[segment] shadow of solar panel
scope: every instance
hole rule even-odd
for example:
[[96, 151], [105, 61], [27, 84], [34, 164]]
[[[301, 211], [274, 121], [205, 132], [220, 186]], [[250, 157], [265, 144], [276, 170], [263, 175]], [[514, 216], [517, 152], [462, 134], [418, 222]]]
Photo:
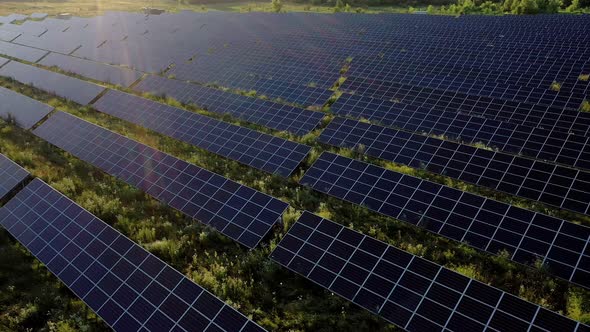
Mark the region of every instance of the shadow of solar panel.
[[320, 142], [335, 146], [349, 148], [371, 156], [421, 169], [504, 192], [584, 214], [590, 214], [590, 173], [539, 161], [437, 139], [418, 134], [414, 134], [348, 119], [335, 118], [324, 130], [319, 138]]
[[0, 153], [0, 200], [2, 199], [18, 185], [24, 181], [30, 174], [23, 168], [5, 156]]
[[307, 146], [245, 128], [233, 125], [194, 113], [121, 92], [111, 90], [94, 104], [95, 108], [101, 112], [114, 116], [199, 147], [212, 152], [273, 174], [288, 177], [308, 154], [311, 148]]
[[331, 106], [331, 110], [338, 115], [359, 119], [363, 118], [378, 123], [407, 130], [445, 136], [450, 139], [471, 143], [478, 143], [510, 153], [517, 154], [585, 169], [590, 169], [590, 138], [538, 128], [519, 125], [460, 114], [455, 112], [441, 111], [413, 106], [405, 104], [349, 94], [344, 94]]
[[137, 142], [66, 113], [58, 112], [34, 130], [34, 134], [87, 162], [139, 189], [189, 216], [215, 228], [222, 233], [249, 248], [254, 248], [280, 219], [288, 204], [267, 195]]
[[502, 330], [526, 331], [530, 329], [548, 331], [583, 331], [588, 327], [536, 305], [421, 258], [306, 211], [291, 228], [270, 256], [272, 260], [300, 275], [404, 329], [410, 331], [484, 331], [486, 327]]
[[305, 135], [316, 128], [324, 116], [324, 113], [311, 111], [236, 94], [179, 81], [172, 80], [157, 76], [149, 76], [143, 80], [134, 88], [136, 91], [147, 92], [157, 95], [169, 96], [185, 104], [194, 104], [215, 113], [228, 114], [243, 120], [277, 130], [290, 132], [299, 135]]
[[14, 120], [17, 125], [25, 129], [29, 129], [46, 116], [54, 109], [50, 106], [13, 91], [2, 87], [0, 87], [0, 117], [6, 120]]
[[52, 53], [41, 60], [40, 64], [49, 67], [56, 66], [65, 71], [70, 72], [99, 81], [106, 82], [116, 85], [120, 85], [124, 87], [128, 87], [138, 80], [142, 75], [142, 73], [126, 68], [112, 66], [60, 54], [56, 53]]
[[0, 67], [2, 67], [2, 66], [10, 61], [9, 59], [0, 58]]
[[0, 41], [0, 54], [11, 57], [31, 62], [36, 62], [49, 52], [28, 47], [10, 43], [4, 41]]
[[227, 331], [265, 331], [261, 327], [141, 247], [40, 180], [35, 179], [0, 210], [0, 224], [8, 231], [112, 328], [116, 331], [202, 331], [206, 330]]
[[0, 69], [0, 76], [9, 77], [24, 84], [28, 84], [40, 89], [64, 98], [70, 99], [80, 104], [85, 105], [89, 103], [99, 95], [104, 89], [104, 87], [75, 78], [14, 61], [12, 61]]
[[324, 152], [299, 182], [316, 190], [364, 207], [374, 211], [412, 224], [454, 240], [466, 243], [475, 248], [495, 254], [504, 251], [508, 252], [512, 260], [524, 264], [532, 264], [540, 259], [550, 273], [590, 289], [590, 264], [579, 264], [580, 261], [590, 262], [590, 254], [585, 248], [590, 238], [590, 228], [520, 208], [424, 180], [330, 153]]

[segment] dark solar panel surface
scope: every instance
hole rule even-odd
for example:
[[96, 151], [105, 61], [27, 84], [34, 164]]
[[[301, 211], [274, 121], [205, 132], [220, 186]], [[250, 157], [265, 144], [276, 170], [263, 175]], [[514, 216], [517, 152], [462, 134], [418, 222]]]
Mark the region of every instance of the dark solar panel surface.
[[273, 260], [319, 285], [409, 331], [482, 331], [486, 330], [507, 331], [585, 331], [588, 327], [536, 305], [421, 258], [306, 211], [292, 227], [271, 255]]
[[590, 228], [520, 208], [424, 180], [330, 153], [324, 152], [299, 182], [316, 190], [367, 208], [382, 214], [413, 224], [449, 238], [466, 243], [476, 248], [495, 254], [503, 250], [508, 252], [511, 259], [519, 263], [528, 264], [540, 259], [550, 272], [560, 277], [583, 286], [590, 288], [590, 248], [586, 248], [590, 238]]
[[50, 113], [54, 109], [50, 106], [18, 93], [12, 90], [0, 87], [0, 117], [5, 120], [10, 119], [14, 120], [18, 126], [26, 129], [30, 128]]
[[439, 111], [435, 109], [428, 109], [395, 102], [380, 100], [356, 95], [344, 94], [332, 105], [331, 110], [338, 115], [366, 119], [389, 126], [401, 128], [406, 130], [439, 135], [443, 135], [448, 138], [470, 143], [478, 143], [507, 152], [581, 168], [590, 169], [590, 138], [545, 129], [519, 125], [446, 111]]
[[52, 53], [41, 60], [40, 64], [49, 67], [56, 66], [65, 71], [70, 72], [99, 81], [110, 83], [116, 85], [120, 85], [124, 87], [128, 87], [136, 81], [142, 76], [142, 73], [126, 68], [107, 65], [87, 60], [77, 58], [56, 53]]
[[506, 101], [493, 97], [484, 97], [447, 90], [422, 88], [410, 85], [388, 82], [376, 83], [368, 79], [372, 83], [365, 83], [363, 79], [348, 77], [341, 89], [347, 89], [361, 95], [386, 100], [394, 100], [402, 103], [429, 108], [433, 108], [439, 111], [450, 111], [518, 124], [537, 127], [585, 136], [589, 135], [590, 125], [590, 114], [578, 111], [580, 104], [579, 100], [575, 105], [575, 109], [566, 109], [561, 106], [544, 106], [539, 104], [520, 102]]
[[275, 174], [288, 177], [307, 155], [311, 148], [307, 146], [245, 128], [233, 125], [191, 112], [183, 110], [125, 93], [111, 90], [94, 104], [95, 108], [104, 113], [117, 117], [153, 130], [160, 133], [180, 140], [256, 168]]
[[116, 331], [265, 331], [249, 319], [129, 239], [40, 180], [35, 179], [0, 210], [0, 224], [7, 230], [109, 325]]
[[0, 199], [2, 199], [19, 184], [23, 182], [30, 174], [23, 168], [5, 156], [0, 153]]
[[14, 44], [4, 41], [0, 41], [0, 54], [11, 57], [31, 62], [36, 62], [49, 52]]
[[353, 149], [371, 156], [425, 170], [467, 182], [483, 186], [584, 214], [590, 214], [590, 173], [574, 169], [503, 153], [469, 146], [412, 133], [342, 118], [336, 118], [324, 130], [319, 139], [323, 143]]
[[99, 95], [104, 89], [104, 87], [85, 81], [36, 67], [13, 61], [0, 68], [0, 76], [10, 77], [22, 83], [30, 85], [58, 96], [72, 100], [80, 104], [85, 105], [89, 103]]
[[163, 95], [171, 97], [185, 104], [194, 104], [215, 113], [228, 114], [243, 120], [281, 131], [287, 131], [299, 135], [304, 135], [315, 129], [325, 115], [320, 112], [311, 111], [254, 98], [248, 97], [184, 82], [172, 80], [157, 76], [149, 76], [138, 84], [134, 89], [143, 92], [149, 92], [156, 95]]
[[36, 135], [59, 147], [75, 156], [136, 187], [187, 215], [213, 227], [229, 237], [250, 248], [255, 247], [281, 217], [288, 204], [267, 195], [137, 142], [66, 113], [58, 112], [50, 118], [34, 131]]

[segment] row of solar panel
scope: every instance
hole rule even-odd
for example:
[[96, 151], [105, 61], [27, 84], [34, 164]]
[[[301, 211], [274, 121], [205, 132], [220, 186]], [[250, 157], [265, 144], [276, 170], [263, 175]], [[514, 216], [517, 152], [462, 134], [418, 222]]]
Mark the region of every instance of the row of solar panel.
[[559, 166], [539, 160], [534, 160], [490, 150], [460, 144], [439, 139], [348, 119], [335, 118], [324, 130], [319, 138], [320, 142], [334, 146], [348, 148], [373, 157], [406, 165], [470, 183], [555, 206], [561, 208], [584, 214], [590, 215], [590, 172]]
[[537, 127], [531, 127], [466, 115], [449, 111], [442, 111], [400, 103], [344, 93], [332, 106], [331, 110], [337, 115], [360, 119], [367, 119], [373, 122], [406, 130], [444, 136], [448, 139], [461, 141], [474, 144], [478, 143], [510, 153], [558, 163], [583, 169], [590, 169], [590, 146], [588, 137], [572, 135]]
[[588, 327], [477, 281], [328, 220], [305, 212], [291, 228], [270, 256], [273, 260], [334, 293], [382, 317], [392, 323], [408, 331], [524, 331], [530, 330], [549, 331], [586, 331]]
[[[110, 326], [117, 331], [143, 330], [150, 331], [174, 330], [185, 331], [263, 331], [263, 329], [181, 274], [40, 180], [36, 178], [0, 210], [0, 224], [6, 229]], [[582, 331], [585, 326], [513, 296], [329, 221], [305, 212], [289, 231], [271, 255], [273, 260], [320, 285], [410, 331], [420, 331], [424, 329], [459, 331], [468, 327], [471, 331], [482, 330], [486, 326], [500, 330], [520, 330], [534, 327], [549, 331]], [[11, 179], [28, 177], [27, 172], [0, 154], [0, 174], [11, 174]]]
[[[117, 331], [265, 331], [261, 327], [129, 239], [64, 196], [41, 180], [35, 179], [0, 209], [0, 224], [24, 246], [110, 326]], [[0, 174], [10, 174], [10, 181], [27, 176], [27, 172], [0, 155]], [[7, 183], [3, 175], [1, 187]]]
[[324, 152], [299, 182], [304, 185], [309, 186], [316, 190], [361, 206], [382, 214], [426, 229], [454, 240], [464, 242], [475, 248], [495, 254], [505, 250], [513, 261], [525, 264], [531, 264], [540, 260], [552, 274], [588, 288], [590, 284], [590, 249], [587, 245], [590, 241], [590, 228], [458, 190], [445, 186], [330, 153]]

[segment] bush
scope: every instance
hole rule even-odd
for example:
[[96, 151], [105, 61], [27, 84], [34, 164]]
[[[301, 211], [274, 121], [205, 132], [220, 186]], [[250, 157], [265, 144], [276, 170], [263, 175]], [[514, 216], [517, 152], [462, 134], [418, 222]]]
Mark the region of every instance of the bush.
[[281, 0], [271, 0], [272, 8], [273, 11], [277, 13], [281, 12], [283, 6]]

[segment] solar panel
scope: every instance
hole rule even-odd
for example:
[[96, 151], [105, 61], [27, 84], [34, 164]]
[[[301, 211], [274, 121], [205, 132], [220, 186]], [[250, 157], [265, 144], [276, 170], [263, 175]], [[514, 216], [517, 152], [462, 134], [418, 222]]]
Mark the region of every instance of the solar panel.
[[116, 85], [120, 85], [124, 87], [128, 87], [138, 80], [143, 74], [133, 70], [121, 67], [112, 66], [87, 60], [77, 58], [56, 53], [51, 53], [38, 63], [49, 67], [56, 66], [65, 71], [70, 72], [99, 81], [106, 82]]
[[160, 133], [186, 142], [212, 152], [267, 172], [287, 177], [293, 172], [307, 155], [311, 148], [307, 146], [245, 128], [233, 125], [191, 112], [183, 110], [125, 93], [111, 90], [94, 104], [95, 108], [101, 112], [111, 115], [153, 130]]
[[185, 214], [215, 228], [222, 233], [249, 248], [254, 248], [280, 219], [288, 204], [267, 195], [147, 146], [63, 112], [57, 112], [35, 130], [34, 134], [131, 185], [136, 187]]
[[590, 228], [520, 208], [407, 175], [330, 153], [324, 152], [299, 182], [316, 190], [364, 207], [377, 212], [421, 227], [454, 240], [463, 242], [481, 250], [496, 254], [501, 251], [508, 252], [512, 260], [525, 264], [532, 264], [539, 258], [550, 272], [555, 275], [590, 289], [590, 252], [585, 248], [590, 239]]
[[589, 132], [590, 120], [590, 114], [578, 111], [581, 101], [571, 102], [572, 109], [566, 109], [561, 106], [548, 106], [532, 103], [504, 101], [495, 97], [484, 97], [447, 90], [439, 90], [423, 88], [410, 85], [387, 82], [379, 82], [372, 79], [364, 79], [348, 77], [341, 89], [352, 91], [360, 95], [386, 100], [392, 100], [406, 104], [435, 109], [439, 111], [452, 111], [458, 113], [484, 117], [496, 120], [518, 124], [538, 127], [586, 136]]
[[334, 92], [327, 89], [314, 87], [272, 79], [263, 78], [255, 75], [251, 75], [232, 73], [228, 76], [226, 71], [218, 72], [211, 70], [201, 73], [191, 72], [192, 75], [187, 75], [186, 71], [191, 69], [190, 65], [184, 64], [179, 64], [174, 67], [169, 74], [181, 79], [188, 76], [190, 81], [206, 83], [214, 83], [225, 87], [246, 90], [254, 90], [259, 95], [263, 95], [273, 99], [281, 99], [288, 102], [306, 106], [323, 106]]
[[149, 76], [143, 80], [134, 88], [136, 91], [147, 92], [158, 95], [166, 95], [186, 104], [194, 104], [215, 113], [228, 114], [243, 120], [277, 130], [290, 132], [299, 135], [305, 135], [316, 128], [324, 116], [322, 112], [315, 112], [254, 98], [248, 97], [184, 82], [172, 80], [157, 76]]
[[320, 142], [334, 146], [350, 148], [368, 155], [417, 168], [515, 195], [584, 214], [590, 214], [590, 173], [535, 160], [446, 141], [418, 134], [414, 134], [376, 125], [336, 117], [324, 130], [319, 138]]
[[70, 99], [82, 105], [87, 105], [103, 91], [104, 87], [85, 81], [36, 67], [13, 61], [8, 64], [0, 68], [0, 76], [9, 77], [24, 84], [28, 84], [40, 89], [64, 98]]
[[271, 255], [274, 261], [302, 276], [408, 331], [481, 331], [492, 329], [500, 331], [583, 331], [589, 327], [536, 305], [409, 253], [306, 211], [287, 233]]
[[9, 59], [1, 58], [0, 59], [0, 67], [2, 67], [2, 66], [10, 61]]
[[3, 55], [31, 62], [36, 62], [48, 53], [47, 51], [44, 51], [25, 46], [14, 44], [4, 41], [0, 41], [0, 54]]
[[[20, 34], [19, 32], [11, 31], [0, 30], [0, 41], [4, 41], [9, 42], [13, 40], [19, 36]], [[1, 30], [1, 25], [0, 28]]]
[[31, 19], [40, 20], [44, 19], [49, 15], [46, 13], [32, 13], [30, 16]]
[[14, 120], [17, 125], [25, 129], [29, 129], [46, 116], [54, 109], [51, 106], [37, 101], [28, 97], [6, 88], [0, 87], [0, 100], [2, 101], [0, 104], [0, 117], [6, 120]]
[[112, 328], [117, 331], [265, 331], [261, 327], [135, 243], [39, 179], [35, 179], [0, 210], [0, 224], [5, 228], [71, 290], [80, 298]]
[[503, 151], [572, 166], [585, 169], [590, 169], [590, 138], [526, 126], [523, 126], [446, 111], [441, 111], [423, 108], [400, 103], [347, 94], [343, 94], [331, 107], [331, 111], [339, 115], [355, 118], [363, 118], [374, 122], [407, 130], [445, 136], [446, 138], [470, 143], [479, 143]]
[[18, 185], [24, 181], [29, 175], [27, 171], [17, 164], [5, 156], [0, 153], [0, 200], [2, 199]]

